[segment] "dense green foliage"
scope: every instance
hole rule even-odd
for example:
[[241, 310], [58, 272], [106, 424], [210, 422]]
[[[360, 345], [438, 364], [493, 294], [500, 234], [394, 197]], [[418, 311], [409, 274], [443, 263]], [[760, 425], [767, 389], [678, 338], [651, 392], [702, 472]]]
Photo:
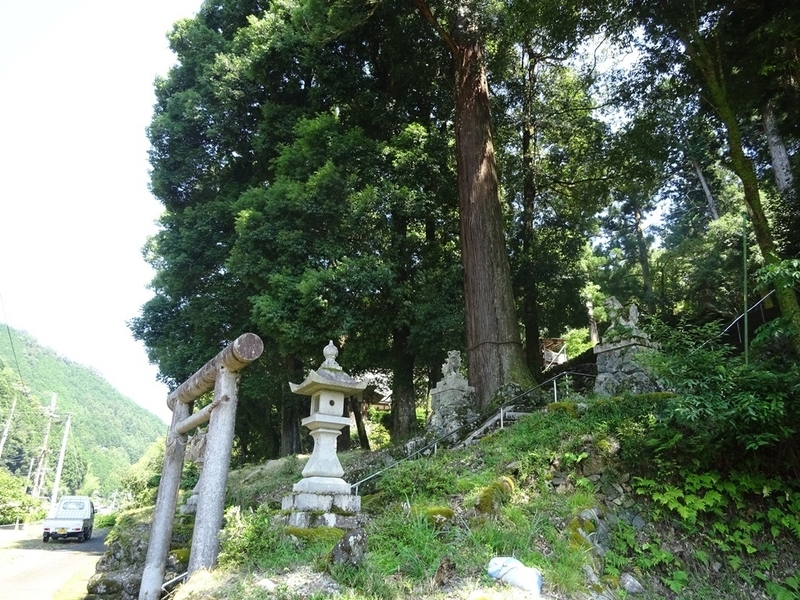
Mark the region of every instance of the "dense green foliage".
[[[338, 340], [341, 364], [354, 376], [370, 371], [388, 375], [392, 386], [392, 439], [406, 438], [415, 429], [414, 406], [423, 403], [447, 349], [461, 348], [473, 383], [519, 381], [542, 374], [540, 339], [566, 336], [603, 318], [602, 301], [613, 295], [671, 323], [731, 321], [742, 311], [742, 284], [761, 297], [768, 292], [783, 316], [781, 345], [796, 358], [800, 349], [800, 312], [791, 262], [800, 246], [797, 181], [800, 125], [794, 106], [798, 97], [797, 7], [785, 0], [766, 6], [734, 0], [702, 0], [688, 10], [677, 2], [477, 3], [442, 0], [351, 2], [224, 0], [205, 3], [195, 17], [178, 22], [169, 36], [178, 64], [156, 83], [157, 102], [150, 128], [153, 194], [165, 205], [160, 230], [144, 251], [156, 271], [152, 298], [131, 325], [168, 384], [178, 385], [235, 337], [248, 330], [261, 335], [270, 351], [243, 375], [236, 460], [292, 454], [304, 446], [299, 424], [307, 405], [289, 393], [287, 385], [317, 365], [326, 339]], [[501, 318], [487, 328], [497, 335], [474, 339], [475, 315], [503, 305], [506, 255], [521, 339]], [[470, 248], [495, 247], [497, 220], [503, 220], [505, 244], [476, 286], [490, 288], [487, 299], [475, 304]], [[516, 346], [521, 342], [526, 363], [516, 368], [499, 359], [488, 368], [477, 358], [484, 347]], [[497, 196], [502, 212], [473, 212], [473, 205], [494, 205]], [[474, 164], [462, 144], [480, 138]], [[742, 370], [742, 384], [762, 385]], [[471, 91], [459, 86], [477, 72]]]
[[46, 513], [45, 505], [41, 500], [33, 498], [25, 492], [25, 482], [24, 478], [12, 475], [4, 468], [0, 468], [0, 524], [35, 521], [44, 517]]
[[659, 464], [665, 474], [681, 466], [689, 455], [693, 462], [706, 468], [732, 468], [746, 457], [758, 458], [762, 470], [787, 476], [800, 474], [800, 464], [796, 457], [796, 447], [800, 430], [800, 405], [797, 400], [800, 393], [800, 368], [796, 362], [783, 356], [771, 357], [765, 352], [746, 364], [741, 357], [731, 357], [731, 348], [720, 344], [718, 338], [718, 328], [712, 324], [705, 327], [673, 330], [662, 325], [655, 329], [656, 338], [660, 340], [662, 352], [650, 355], [649, 365], [667, 387], [677, 393], [677, 399], [670, 404], [669, 420], [662, 420], [663, 432], [657, 442], [665, 459], [674, 448], [681, 459], [671, 466], [666, 460]]
[[[748, 598], [761, 594], [777, 599], [790, 598], [797, 585], [795, 557], [800, 543], [800, 491], [794, 479], [777, 476], [773, 456], [747, 449], [744, 438], [735, 449], [726, 440], [735, 438], [736, 423], [721, 424], [717, 431], [728, 428], [729, 435], [692, 438], [692, 443], [664, 444], [666, 436], [686, 430], [677, 416], [693, 395], [715, 395], [692, 386], [692, 393], [655, 393], [609, 398], [571, 398], [482, 439], [478, 445], [399, 463], [363, 489], [362, 509], [369, 514], [367, 561], [359, 568], [331, 565], [326, 556], [335, 542], [322, 536], [298, 539], [276, 521], [279, 498], [300, 475], [303, 461], [283, 459], [233, 472], [229, 485], [227, 523], [223, 536], [220, 592], [233, 599], [252, 598], [247, 588], [251, 573], [276, 579], [304, 565], [314, 564], [344, 586], [344, 597], [356, 600], [409, 597], [439, 598], [429, 585], [445, 556], [454, 566], [460, 582], [469, 582], [469, 590], [490, 584], [485, 565], [495, 556], [513, 556], [542, 570], [548, 597], [571, 597], [587, 590], [616, 589], [622, 574], [633, 574], [645, 587], [644, 597]], [[602, 557], [590, 558], [591, 544], [578, 529], [594, 532], [580, 513], [598, 506], [610, 526], [602, 535], [608, 548]], [[385, 457], [358, 453], [343, 453], [342, 462], [351, 480], [369, 464], [373, 470], [384, 469]], [[178, 594], [180, 598], [212, 590], [217, 585], [204, 580]], [[592, 564], [602, 577], [589, 585], [583, 578], [583, 564]], [[615, 488], [623, 492], [624, 508], [608, 499]], [[680, 351], [662, 360], [683, 364]], [[630, 519], [643, 517], [641, 525]]]
[[72, 415], [61, 482], [61, 492], [99, 493], [106, 497], [120, 488], [121, 478], [126, 469], [140, 458], [151, 443], [166, 431], [166, 426], [162, 421], [123, 396], [96, 373], [41, 346], [26, 333], [10, 329], [0, 339], [0, 415], [5, 425], [16, 397], [16, 404], [2, 459], [2, 466], [23, 479], [38, 460], [47, 424], [46, 413], [54, 393], [57, 399], [56, 417], [50, 430], [48, 449], [48, 471], [45, 488], [46, 494], [52, 484], [63, 436], [66, 414]]

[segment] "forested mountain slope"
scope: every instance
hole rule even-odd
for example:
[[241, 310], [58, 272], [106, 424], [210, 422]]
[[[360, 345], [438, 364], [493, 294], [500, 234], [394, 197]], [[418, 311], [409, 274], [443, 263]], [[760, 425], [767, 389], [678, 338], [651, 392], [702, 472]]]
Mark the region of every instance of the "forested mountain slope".
[[[114, 388], [95, 371], [57, 354], [54, 350], [43, 347], [29, 334], [2, 326], [3, 333], [0, 337], [0, 418], [5, 426], [15, 395], [17, 402], [2, 457], [2, 465], [17, 475], [26, 476], [32, 464], [35, 471], [47, 423], [45, 414], [54, 393], [57, 397], [56, 417], [53, 422], [49, 438], [48, 476], [44, 491], [49, 494], [64, 430], [67, 413], [72, 415], [69, 439], [60, 489], [81, 490], [87, 493], [97, 490], [106, 495], [118, 488], [120, 475], [145, 452], [147, 447], [167, 430], [167, 426], [156, 416], [137, 405]], [[23, 384], [29, 393], [23, 393]]]

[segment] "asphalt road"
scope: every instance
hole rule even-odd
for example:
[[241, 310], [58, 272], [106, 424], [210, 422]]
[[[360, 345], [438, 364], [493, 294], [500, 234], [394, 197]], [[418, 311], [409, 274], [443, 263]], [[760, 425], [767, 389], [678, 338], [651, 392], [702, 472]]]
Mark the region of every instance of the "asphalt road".
[[72, 589], [76, 587], [76, 579], [82, 580], [82, 593], [86, 593], [85, 584], [94, 572], [95, 565], [104, 552], [104, 540], [108, 530], [95, 530], [91, 540], [81, 543], [70, 540], [52, 540], [46, 544], [41, 541], [41, 524], [33, 524], [22, 530], [0, 528], [0, 597], [4, 600], [54, 600], [57, 594], [60, 599], [64, 597], [63, 590], [67, 588]]

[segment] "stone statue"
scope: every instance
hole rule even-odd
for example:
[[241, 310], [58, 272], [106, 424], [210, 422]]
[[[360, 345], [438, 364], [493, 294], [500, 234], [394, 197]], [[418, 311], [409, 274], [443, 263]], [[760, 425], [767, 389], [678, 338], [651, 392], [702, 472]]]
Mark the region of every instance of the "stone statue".
[[658, 390], [658, 384], [646, 370], [639, 363], [637, 356], [645, 351], [652, 351], [657, 346], [650, 342], [649, 337], [638, 325], [640, 315], [637, 305], [632, 303], [626, 308], [612, 295], [604, 303], [611, 324], [602, 338], [602, 343], [595, 346], [594, 351], [596, 356], [597, 372], [594, 389], [595, 393], [602, 396], [612, 396], [627, 391], [637, 393]]
[[635, 303], [631, 303], [629, 310], [629, 314], [628, 323], [632, 329], [636, 330], [638, 323], [639, 313], [637, 305]]
[[605, 337], [618, 339], [621, 338], [647, 338], [646, 334], [638, 328], [639, 312], [637, 305], [633, 302], [628, 306], [627, 317], [623, 306], [616, 297], [611, 296], [605, 300], [604, 305], [607, 311], [611, 324]]
[[610, 296], [603, 302], [606, 309], [609, 319], [612, 324], [612, 326], [620, 322], [623, 306], [616, 297]]
[[474, 401], [474, 387], [469, 386], [467, 379], [461, 374], [462, 361], [460, 351], [450, 350], [444, 363], [441, 368], [443, 377], [431, 391], [431, 413], [428, 424], [429, 428], [438, 436], [445, 436], [458, 430], [465, 424], [474, 422], [478, 415], [473, 411]]
[[185, 459], [191, 462], [202, 464], [204, 461], [204, 453], [206, 445], [206, 435], [207, 431], [202, 429], [197, 429], [194, 435], [191, 436], [187, 442], [185, 454]]
[[445, 379], [453, 375], [460, 375], [461, 363], [460, 351], [452, 350], [448, 352], [447, 361], [442, 366], [442, 373]]

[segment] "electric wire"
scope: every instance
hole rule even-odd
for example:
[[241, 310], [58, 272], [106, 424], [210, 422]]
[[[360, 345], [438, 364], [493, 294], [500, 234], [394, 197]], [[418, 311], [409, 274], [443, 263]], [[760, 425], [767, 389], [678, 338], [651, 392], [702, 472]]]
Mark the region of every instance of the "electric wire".
[[0, 295], [0, 308], [2, 308], [4, 322], [5, 322], [7, 333], [10, 343], [12, 353], [17, 372], [17, 374], [22, 385], [22, 392], [26, 397], [28, 396], [27, 387], [22, 376], [14, 343], [8, 323], [8, 319], [5, 310], [4, 302], [1, 293]]

